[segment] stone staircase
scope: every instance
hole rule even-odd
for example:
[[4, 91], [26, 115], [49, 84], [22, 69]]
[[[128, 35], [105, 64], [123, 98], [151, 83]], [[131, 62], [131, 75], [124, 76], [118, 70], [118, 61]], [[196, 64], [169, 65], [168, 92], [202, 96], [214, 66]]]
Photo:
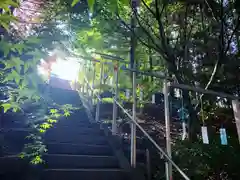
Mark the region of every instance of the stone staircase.
[[48, 153], [43, 157], [46, 161], [46, 165], [44, 169], [43, 178], [44, 180], [53, 179], [64, 180], [66, 179], [71, 180], [75, 180], [79, 179], [84, 180], [94, 179], [103, 180], [117, 179], [118, 180], [129, 179], [130, 172], [129, 172], [121, 166], [118, 159], [115, 155], [113, 150], [108, 141], [108, 137], [106, 137], [104, 133], [97, 124], [91, 124], [87, 119], [87, 115], [81, 110], [68, 119], [64, 119], [58, 123], [55, 127], [49, 130], [45, 135], [45, 141], [47, 145]]
[[[114, 180], [119, 180], [142, 179], [142, 177], [139, 178], [132, 170], [127, 160], [121, 151], [118, 144], [106, 129], [101, 129], [99, 124], [95, 123], [90, 123], [87, 114], [83, 108], [76, 111], [70, 116], [59, 120], [57, 124], [46, 132], [44, 136], [44, 141], [47, 146], [48, 151], [44, 154], [43, 158], [46, 162], [40, 167], [34, 168], [27, 163], [26, 160], [22, 160], [15, 156], [8, 156], [12, 153], [4, 153], [9, 155], [7, 156], [0, 157], [0, 179], [3, 180], [56, 180]], [[66, 104], [81, 105], [78, 93], [74, 91], [54, 88], [50, 88], [51, 97], [59, 104]], [[13, 129], [8, 139], [10, 141], [16, 142], [17, 138], [19, 143], [24, 141], [24, 134], [27, 135], [27, 130], [25, 133], [21, 132], [17, 132]], [[5, 129], [0, 133], [6, 136]], [[31, 175], [27, 175], [30, 173], [31, 171]]]

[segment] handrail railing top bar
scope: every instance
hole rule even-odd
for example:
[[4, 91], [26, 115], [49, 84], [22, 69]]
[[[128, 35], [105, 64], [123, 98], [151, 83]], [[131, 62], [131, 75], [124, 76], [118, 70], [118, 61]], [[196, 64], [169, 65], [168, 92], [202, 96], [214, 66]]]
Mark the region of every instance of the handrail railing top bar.
[[145, 75], [150, 76], [156, 77], [162, 79], [166, 79], [170, 81], [169, 87], [174, 88], [182, 89], [192, 91], [199, 92], [205, 94], [209, 94], [222, 97], [227, 98], [234, 100], [240, 100], [240, 97], [235, 96], [230, 94], [219, 92], [214, 91], [212, 90], [208, 90], [198, 87], [191, 86], [183, 84], [172, 83], [172, 79], [163, 74], [153, 73], [146, 72], [137, 70], [135, 69], [127, 68], [123, 68], [121, 69], [126, 70], [134, 72]]
[[158, 73], [153, 73], [141, 71], [137, 70], [138, 69], [127, 68], [123, 67], [125, 68], [122, 68], [122, 70], [125, 70], [138, 73], [144, 75], [155, 77], [162, 79], [166, 79], [171, 81], [172, 79], [168, 77], [163, 73], [162, 74]]
[[128, 62], [124, 60], [126, 59], [123, 59], [123, 58], [111, 55], [101, 53], [97, 52], [94, 53], [99, 55], [100, 55], [100, 56], [105, 58], [109, 60], [115, 60], [113, 61], [117, 60], [115, 61]]
[[[167, 159], [176, 169], [185, 179], [186, 180], [190, 180], [190, 178], [175, 164], [172, 160], [165, 152], [151, 137], [141, 126], [142, 125], [139, 125], [127, 111], [115, 98], [113, 98], [116, 103], [123, 111], [136, 125], [144, 134], [153, 144]], [[139, 119], [137, 118], [136, 118], [137, 120]]]
[[[88, 61], [100, 63], [114, 65], [112, 62], [101, 62], [101, 61], [94, 58], [81, 56], [80, 58], [84, 59]], [[125, 64], [129, 64], [129, 62], [116, 60], [117, 61]], [[77, 61], [82, 64], [83, 63], [85, 62], [83, 62]]]
[[174, 88], [183, 89], [187, 90], [192, 91], [198, 92], [204, 94], [209, 94], [222, 97], [224, 98], [228, 98], [234, 100], [240, 100], [240, 97], [235, 96], [230, 94], [219, 92], [214, 91], [212, 90], [208, 90], [201, 88], [187, 85], [181, 84], [172, 83], [171, 82], [170, 87]]

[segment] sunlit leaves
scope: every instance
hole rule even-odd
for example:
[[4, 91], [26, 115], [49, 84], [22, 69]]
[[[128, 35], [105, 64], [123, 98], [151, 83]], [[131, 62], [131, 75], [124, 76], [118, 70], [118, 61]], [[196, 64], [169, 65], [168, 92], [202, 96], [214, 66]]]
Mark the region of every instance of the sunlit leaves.
[[[54, 126], [61, 117], [66, 117], [70, 116], [71, 110], [75, 109], [71, 105], [57, 106], [51, 101], [47, 93], [42, 93], [39, 89], [39, 84], [44, 83], [37, 73], [37, 65], [42, 58], [46, 55], [45, 50], [48, 51], [46, 47], [47, 43], [43, 42], [43, 39], [38, 38], [41, 36], [34, 36], [26, 38], [24, 37], [15, 38], [4, 36], [0, 41], [0, 50], [2, 54], [1, 64], [5, 64], [1, 70], [1, 83], [5, 84], [11, 84], [11, 89], [6, 92], [9, 97], [5, 103], [1, 104], [4, 113], [10, 111], [14, 112], [21, 111], [27, 114], [32, 133], [27, 137], [34, 141], [26, 145], [26, 149], [18, 156], [22, 158], [30, 158], [32, 164], [38, 164], [43, 162], [41, 155], [46, 152], [46, 148], [43, 144], [42, 137], [46, 131]], [[8, 31], [10, 22], [18, 20], [10, 13], [10, 6], [16, 7], [19, 5], [11, 0], [1, 0], [0, 9], [4, 9], [4, 12], [0, 16], [0, 26]], [[45, 49], [37, 48], [35, 47], [42, 47], [43, 44]], [[48, 43], [54, 43], [51, 38]], [[30, 108], [31, 113], [27, 112]]]
[[39, 164], [43, 162], [43, 158], [42, 160], [41, 156], [37, 155], [39, 156], [34, 157], [31, 161], [31, 164], [35, 164], [33, 165]]
[[11, 70], [11, 72], [4, 78], [3, 82], [15, 81], [17, 84], [20, 82], [21, 77], [18, 72], [14, 71], [16, 70]]
[[80, 0], [73, 0], [71, 6], [75, 6]]
[[3, 8], [5, 12], [9, 12], [10, 10], [9, 6], [10, 7], [11, 6], [16, 8], [19, 7], [19, 3], [18, 2], [20, 1], [15, 2], [17, 1], [9, 0], [1, 0], [0, 8], [1, 6], [2, 10]]
[[70, 116], [70, 112], [68, 111], [64, 111], [64, 116], [66, 117]]
[[4, 113], [5, 113], [11, 109], [14, 111], [12, 112], [16, 112], [21, 109], [19, 105], [16, 103], [5, 103], [1, 105], [3, 107], [4, 111]]
[[11, 110], [11, 104], [7, 103], [1, 105], [4, 109], [4, 113], [6, 113], [10, 108]]
[[48, 123], [47, 124], [46, 122], [42, 124], [41, 123], [40, 128], [47, 130], [45, 129], [48, 129], [52, 127], [52, 124]]
[[17, 94], [18, 92], [17, 102], [23, 98], [33, 99], [33, 97], [35, 97], [35, 100], [38, 98], [34, 96], [38, 96], [37, 95], [37, 91], [32, 89], [19, 89], [21, 90], [16, 90]]
[[0, 26], [4, 27], [7, 31], [9, 30], [9, 26], [10, 22], [16, 21], [17, 20], [16, 17], [14, 17], [11, 13], [10, 5], [11, 6], [17, 8], [19, 5], [19, 3], [14, 2], [16, 1], [10, 0], [1, 0], [0, 7], [1, 10], [2, 8], [5, 12], [6, 13], [1, 13], [0, 16]]
[[95, 0], [86, 0], [88, 1], [88, 5], [91, 13], [92, 11], [93, 13], [93, 9], [95, 1]]
[[45, 133], [47, 131], [45, 129], [41, 128], [38, 129], [40, 133]]
[[53, 123], [57, 123], [57, 120], [52, 119], [48, 119], [47, 122], [53, 124]]
[[57, 113], [59, 111], [56, 109], [50, 109], [50, 113], [53, 114]]
[[11, 15], [4, 14], [0, 14], [0, 25], [6, 29], [8, 32], [9, 30], [9, 26], [10, 22], [12, 22], [17, 20], [16, 17], [15, 17]]

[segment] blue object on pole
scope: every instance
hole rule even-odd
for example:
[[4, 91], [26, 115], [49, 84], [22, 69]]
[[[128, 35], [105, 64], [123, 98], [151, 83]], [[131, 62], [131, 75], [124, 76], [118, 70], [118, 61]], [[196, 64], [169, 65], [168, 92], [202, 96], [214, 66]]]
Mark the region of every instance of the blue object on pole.
[[126, 70], [126, 65], [122, 65], [121, 68], [122, 70]]
[[182, 107], [182, 108], [179, 109], [178, 112], [179, 119], [183, 122], [185, 122], [188, 118], [189, 115], [187, 109], [186, 109]]
[[227, 145], [228, 144], [226, 130], [225, 128], [220, 128], [220, 134], [221, 144], [223, 145]]

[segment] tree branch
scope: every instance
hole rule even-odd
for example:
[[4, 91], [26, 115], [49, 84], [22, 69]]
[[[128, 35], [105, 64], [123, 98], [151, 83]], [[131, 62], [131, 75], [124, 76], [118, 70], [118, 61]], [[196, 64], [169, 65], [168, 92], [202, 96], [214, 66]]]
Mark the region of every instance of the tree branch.
[[159, 31], [160, 36], [162, 40], [162, 44], [165, 51], [168, 57], [168, 59], [172, 61], [171, 63], [174, 63], [174, 54], [170, 52], [170, 48], [167, 44], [166, 42], [166, 38], [163, 25], [161, 19], [161, 15], [166, 4], [163, 5], [161, 12], [159, 10], [158, 0], [155, 0], [156, 15], [156, 19], [158, 23]]
[[[139, 19], [137, 13], [135, 16], [138, 22], [138, 24], [142, 30], [143, 30], [146, 35], [147, 35], [148, 39], [150, 39], [153, 44], [163, 53], [164, 52], [156, 42], [155, 41], [153, 36], [152, 38], [152, 36], [148, 30], [147, 31], [145, 27], [143, 27], [143, 26]], [[157, 35], [156, 37], [160, 40], [160, 39]], [[152, 29], [151, 27], [150, 29]], [[155, 36], [155, 33], [154, 34]]]
[[148, 22], [145, 22], [147, 21], [142, 18], [141, 17], [140, 14], [134, 11], [134, 14], [138, 22], [138, 23], [141, 27], [142, 28], [144, 27], [140, 24], [142, 24], [139, 18], [141, 18], [142, 21], [144, 21], [144, 24], [148, 25], [147, 26], [159, 40], [161, 40], [159, 36], [158, 36], [154, 30]]
[[146, 4], [144, 0], [141, 0], [142, 2], [149, 12], [151, 12], [154, 17], [156, 17], [156, 13]]
[[237, 24], [234, 29], [231, 35], [229, 41], [228, 39], [227, 47], [224, 53], [226, 56], [228, 49], [229, 51], [230, 45], [231, 43], [234, 35], [238, 29], [240, 25], [240, 16], [238, 16], [237, 20]]
[[122, 24], [129, 30], [133, 33], [140, 42], [141, 43], [145, 46], [149, 48], [151, 48], [155, 50], [156, 52], [160, 52], [161, 50], [158, 49], [158, 48], [151, 45], [147, 43], [146, 43], [138, 36], [136, 34], [127, 23], [124, 23], [126, 22], [120, 19]]

